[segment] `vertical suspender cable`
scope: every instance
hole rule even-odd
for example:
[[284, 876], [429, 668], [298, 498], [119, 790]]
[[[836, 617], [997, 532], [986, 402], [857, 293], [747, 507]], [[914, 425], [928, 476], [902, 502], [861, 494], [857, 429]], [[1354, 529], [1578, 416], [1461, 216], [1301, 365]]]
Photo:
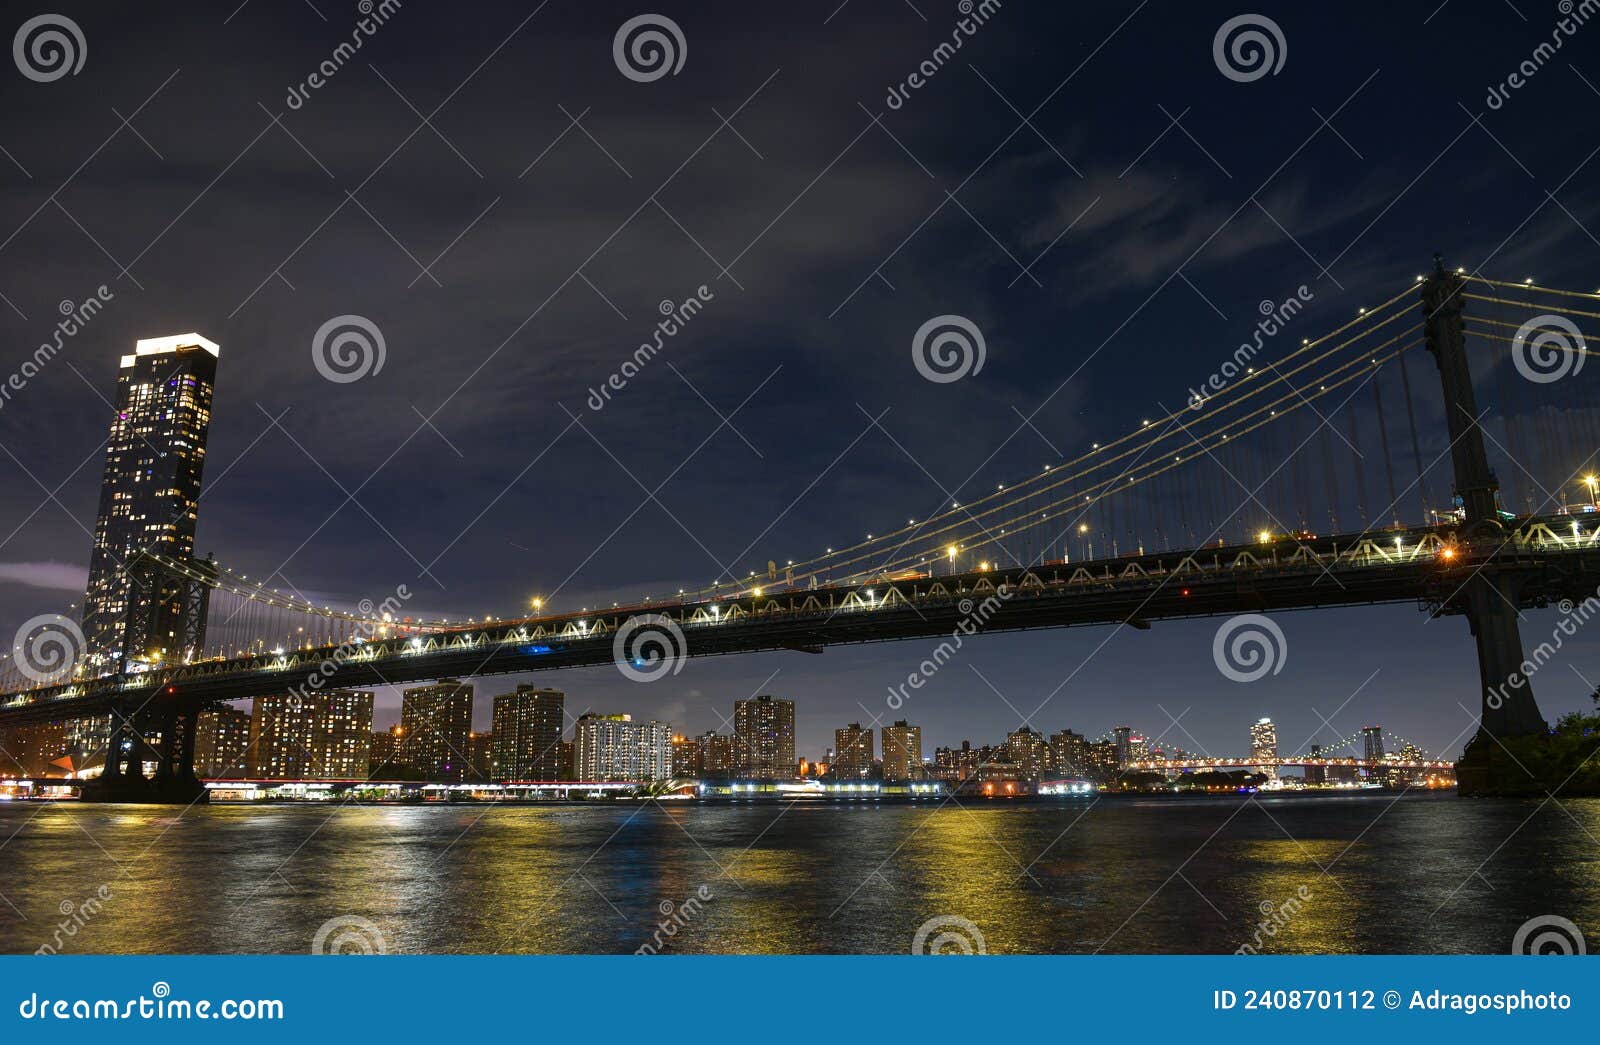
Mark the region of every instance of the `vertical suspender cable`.
[[1403, 351], [1398, 354], [1406, 405], [1408, 421], [1422, 507], [1424, 524], [1429, 521], [1429, 499], [1427, 493], [1425, 476], [1420, 456], [1420, 447], [1405, 355]]
[[1392, 457], [1387, 432], [1385, 416], [1381, 396], [1381, 367], [1372, 379], [1372, 386], [1387, 484], [1387, 489], [1390, 500], [1388, 507], [1397, 528], [1400, 524], [1398, 514], [1399, 507], [1395, 484]]

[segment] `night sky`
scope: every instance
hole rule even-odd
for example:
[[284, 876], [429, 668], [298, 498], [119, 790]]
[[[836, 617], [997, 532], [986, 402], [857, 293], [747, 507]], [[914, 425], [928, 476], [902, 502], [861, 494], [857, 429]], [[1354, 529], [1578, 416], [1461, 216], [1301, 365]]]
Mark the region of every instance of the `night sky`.
[[[0, 408], [0, 632], [81, 599], [118, 359], [138, 338], [197, 331], [222, 345], [197, 549], [252, 577], [346, 606], [408, 586], [420, 615], [515, 615], [538, 593], [557, 611], [659, 595], [837, 546], [1033, 473], [1181, 401], [1255, 328], [1258, 301], [1315, 292], [1294, 333], [1314, 337], [1403, 288], [1441, 250], [1454, 265], [1586, 291], [1600, 285], [1595, 149], [1600, 145], [1600, 27], [1591, 24], [1496, 111], [1485, 98], [1555, 28], [1555, 3], [1301, 4], [1254, 5], [1281, 28], [1287, 49], [1279, 72], [1241, 83], [1219, 72], [1211, 43], [1238, 5], [1004, 3], [949, 62], [894, 109], [887, 97], [955, 28], [956, 4], [921, 0], [736, 3], [405, 3], [326, 84], [292, 108], [288, 97], [351, 34], [356, 5], [329, 0], [102, 5], [56, 0], [87, 42], [82, 70], [44, 84], [0, 68], [0, 370], [11, 372], [54, 334], [58, 305], [109, 289], [113, 302]], [[535, 676], [568, 692], [568, 707], [668, 718], [684, 731], [727, 730], [734, 700], [765, 691], [797, 701], [800, 754], [816, 756], [844, 722], [905, 717], [924, 727], [924, 746], [997, 741], [1021, 722], [1097, 734], [1122, 723], [1196, 751], [1241, 753], [1254, 718], [1272, 715], [1286, 751], [1378, 723], [1442, 755], [1460, 750], [1479, 700], [1468, 625], [1401, 606], [1279, 615], [1289, 653], [1282, 673], [1248, 685], [1223, 679], [1210, 657], [1218, 620], [984, 637], [896, 713], [886, 691], [929, 652], [928, 641], [691, 661], [682, 673], [645, 686], [608, 667]], [[988, 346], [983, 370], [952, 384], [925, 381], [911, 364], [911, 337], [927, 318], [949, 312], [977, 323]], [[318, 327], [346, 313], [367, 317], [384, 332], [384, 367], [348, 384], [323, 379], [310, 352]], [[681, 70], [647, 83], [623, 76], [612, 53], [618, 27], [648, 9], [675, 21], [687, 42]], [[654, 331], [659, 307], [705, 286], [703, 312], [599, 412], [585, 400]], [[1546, 718], [1587, 704], [1600, 637], [1583, 635], [1533, 682]], [[489, 698], [523, 678], [479, 679], [477, 725], [487, 727]], [[1429, 394], [1422, 422], [1438, 414], [1432, 362], [1418, 356]], [[7, 36], [41, 10], [6, 2]], [[1530, 611], [1523, 634], [1545, 637], [1556, 616]], [[1424, 457], [1443, 448], [1443, 425], [1424, 423]], [[379, 694], [379, 724], [397, 717], [398, 693]]]

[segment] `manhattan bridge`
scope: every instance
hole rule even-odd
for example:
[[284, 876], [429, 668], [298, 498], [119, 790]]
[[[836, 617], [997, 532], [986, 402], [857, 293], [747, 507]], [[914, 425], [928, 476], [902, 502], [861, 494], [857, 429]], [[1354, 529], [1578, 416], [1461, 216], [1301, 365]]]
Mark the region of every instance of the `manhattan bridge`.
[[[122, 564], [129, 583], [164, 620], [127, 620], [123, 654], [112, 664], [66, 656], [53, 672], [10, 662], [0, 685], [0, 726], [109, 715], [113, 735], [96, 795], [111, 800], [191, 800], [201, 792], [193, 771], [195, 719], [218, 702], [261, 696], [616, 663], [641, 671], [692, 657], [783, 650], [817, 653], [829, 645], [1085, 625], [1149, 627], [1172, 619], [1409, 602], [1431, 615], [1465, 617], [1480, 669], [1480, 739], [1527, 735], [1547, 728], [1525, 673], [1521, 609], [1585, 603], [1600, 586], [1600, 511], [1595, 510], [1600, 419], [1578, 377], [1589, 354], [1583, 326], [1600, 329], [1600, 295], [1448, 271], [1436, 261], [1433, 271], [1335, 329], [1259, 360], [1240, 358], [1185, 404], [1141, 419], [1120, 436], [934, 515], [800, 561], [770, 561], [741, 578], [613, 609], [465, 621], [416, 620], [365, 602], [356, 613], [316, 605], [241, 576], [217, 562], [145, 552]], [[123, 752], [159, 732], [155, 780]], [[1485, 760], [1480, 777], [1509, 772], [1488, 743], [1475, 743]], [[135, 635], [176, 634], [177, 642], [141, 653]], [[1443, 432], [1419, 431], [1419, 417], [1443, 417]]]

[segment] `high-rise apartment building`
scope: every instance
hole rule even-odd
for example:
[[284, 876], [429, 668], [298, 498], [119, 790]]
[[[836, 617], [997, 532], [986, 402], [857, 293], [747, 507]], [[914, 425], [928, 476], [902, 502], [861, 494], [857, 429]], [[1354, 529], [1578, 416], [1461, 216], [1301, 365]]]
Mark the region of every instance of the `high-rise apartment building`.
[[1007, 735], [1006, 758], [1014, 766], [1017, 780], [1038, 781], [1043, 775], [1049, 759], [1049, 748], [1042, 735], [1025, 725]]
[[503, 781], [551, 781], [564, 779], [562, 763], [562, 735], [564, 731], [564, 695], [563, 691], [522, 684], [514, 692], [495, 696], [493, 708], [493, 777]]
[[734, 775], [738, 767], [737, 746], [734, 736], [707, 731], [694, 739], [695, 755], [695, 776], [711, 779], [726, 779]]
[[1085, 737], [1069, 729], [1050, 735], [1048, 768], [1050, 772], [1061, 777], [1084, 778], [1089, 776], [1088, 742]]
[[1256, 763], [1258, 771], [1272, 778], [1276, 778], [1278, 774], [1276, 765], [1269, 764], [1278, 757], [1276, 728], [1271, 719], [1264, 716], [1250, 726], [1250, 755], [1253, 760], [1261, 760]]
[[909, 725], [904, 719], [882, 728], [883, 766], [883, 780], [888, 781], [906, 781], [919, 779], [923, 776], [921, 736], [920, 726]]
[[675, 734], [672, 738], [671, 771], [673, 777], [686, 779], [700, 776], [696, 758], [697, 746], [692, 738]]
[[641, 783], [670, 779], [672, 772], [672, 734], [668, 723], [657, 721], [633, 722], [630, 715], [589, 713], [579, 717], [574, 734], [574, 774], [577, 779], [589, 782], [615, 781]]
[[283, 694], [255, 697], [252, 706], [249, 756], [251, 777], [266, 779], [327, 780], [368, 780], [372, 735], [373, 692], [369, 691], [334, 690], [307, 695]]
[[194, 759], [194, 771], [201, 779], [242, 778], [248, 773], [251, 724], [251, 715], [243, 710], [225, 706], [220, 708], [201, 712], [196, 720]]
[[1130, 726], [1118, 726], [1113, 729], [1113, 740], [1115, 744], [1118, 768], [1124, 768], [1133, 760], [1132, 747], [1132, 731]]
[[469, 768], [473, 685], [447, 678], [434, 684], [403, 690], [399, 759], [426, 780], [454, 783], [467, 779]]
[[864, 728], [858, 723], [852, 723], [836, 732], [836, 752], [833, 763], [835, 776], [842, 778], [864, 778], [870, 776], [874, 760], [873, 731], [871, 727]]
[[[197, 506], [200, 496], [219, 346], [197, 334], [138, 340], [134, 354], [122, 356], [82, 616], [90, 672], [102, 674], [118, 669], [118, 656], [163, 661], [182, 659], [196, 651], [181, 649], [183, 605], [179, 596], [132, 586], [126, 564], [145, 551], [187, 561], [193, 556]], [[142, 648], [124, 650], [124, 625], [130, 617], [151, 626], [141, 626], [135, 643]]]
[[795, 726], [795, 706], [793, 701], [776, 699], [769, 695], [760, 695], [753, 699], [735, 701], [734, 725], [738, 776], [754, 779], [792, 779], [796, 771]]

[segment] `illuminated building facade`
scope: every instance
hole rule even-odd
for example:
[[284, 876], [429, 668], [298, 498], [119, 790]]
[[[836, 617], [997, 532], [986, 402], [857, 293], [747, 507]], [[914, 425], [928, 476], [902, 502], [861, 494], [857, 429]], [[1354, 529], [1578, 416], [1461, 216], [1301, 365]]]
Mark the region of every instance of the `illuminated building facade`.
[[754, 698], [735, 702], [734, 724], [738, 775], [748, 779], [792, 779], [796, 769], [795, 728], [795, 706], [793, 701], [776, 699], [769, 695], [761, 695]]
[[864, 728], [857, 722], [835, 731], [836, 743], [833, 764], [834, 776], [842, 778], [865, 778], [870, 776], [874, 760], [874, 748], [873, 731], [870, 727]]
[[251, 714], [239, 709], [225, 706], [217, 709], [201, 712], [197, 719], [195, 737], [194, 767], [196, 775], [203, 779], [242, 778], [248, 773], [251, 724]]
[[260, 779], [322, 780], [368, 780], [372, 736], [373, 692], [335, 689], [310, 695], [276, 694], [253, 699], [249, 750], [250, 776]]
[[588, 782], [624, 782], [641, 783], [669, 779], [672, 774], [672, 734], [668, 723], [657, 721], [634, 722], [628, 714], [587, 714], [579, 717], [574, 734], [574, 772], [577, 779]]
[[502, 781], [552, 781], [571, 778], [570, 772], [564, 773], [562, 763], [562, 735], [564, 731], [564, 693], [558, 690], [523, 684], [514, 692], [495, 696], [493, 707], [493, 778]]
[[1278, 774], [1276, 766], [1269, 764], [1278, 757], [1278, 746], [1276, 728], [1271, 719], [1264, 716], [1250, 726], [1250, 755], [1252, 759], [1261, 760], [1256, 767], [1257, 771], [1271, 778], [1276, 778]]
[[1036, 781], [1042, 777], [1048, 761], [1048, 745], [1038, 732], [1027, 726], [1007, 734], [1006, 757], [1011, 764], [1016, 777], [1021, 780]]
[[904, 719], [882, 728], [883, 760], [883, 777], [885, 781], [906, 781], [919, 779], [923, 776], [921, 731], [920, 726], [909, 725]]
[[738, 768], [737, 747], [734, 735], [720, 734], [708, 731], [694, 739], [694, 776], [702, 778], [725, 779], [733, 776]]
[[374, 779], [393, 779], [397, 776], [400, 733], [399, 726], [386, 730], [374, 731], [369, 756], [369, 778]]
[[973, 749], [969, 740], [963, 740], [959, 748], [941, 747], [936, 749], [934, 755], [934, 777], [943, 780], [957, 782], [974, 779], [981, 761], [979, 749]]
[[89, 670], [97, 675], [115, 670], [124, 651], [123, 632], [128, 617], [157, 622], [143, 649], [125, 651], [129, 657], [173, 659], [193, 651], [174, 649], [183, 608], [177, 599], [156, 599], [146, 589], [134, 590], [124, 565], [143, 551], [187, 561], [193, 557], [195, 528], [219, 350], [219, 345], [195, 334], [137, 341], [134, 354], [122, 357], [95, 529], [83, 615]]
[[469, 768], [473, 686], [453, 679], [445, 679], [431, 685], [403, 690], [399, 759], [426, 780], [448, 783], [459, 782], [467, 779]]
[[1117, 765], [1119, 769], [1124, 768], [1133, 760], [1132, 745], [1132, 731], [1130, 726], [1118, 726], [1113, 731], [1113, 741], [1116, 747]]
[[1089, 776], [1088, 755], [1088, 743], [1085, 737], [1067, 728], [1050, 736], [1049, 743], [1048, 768], [1053, 775], [1065, 777], [1085, 777]]
[[674, 735], [672, 739], [671, 770], [672, 776], [676, 778], [693, 778], [699, 775], [696, 756], [698, 747], [693, 739], [680, 735]]

